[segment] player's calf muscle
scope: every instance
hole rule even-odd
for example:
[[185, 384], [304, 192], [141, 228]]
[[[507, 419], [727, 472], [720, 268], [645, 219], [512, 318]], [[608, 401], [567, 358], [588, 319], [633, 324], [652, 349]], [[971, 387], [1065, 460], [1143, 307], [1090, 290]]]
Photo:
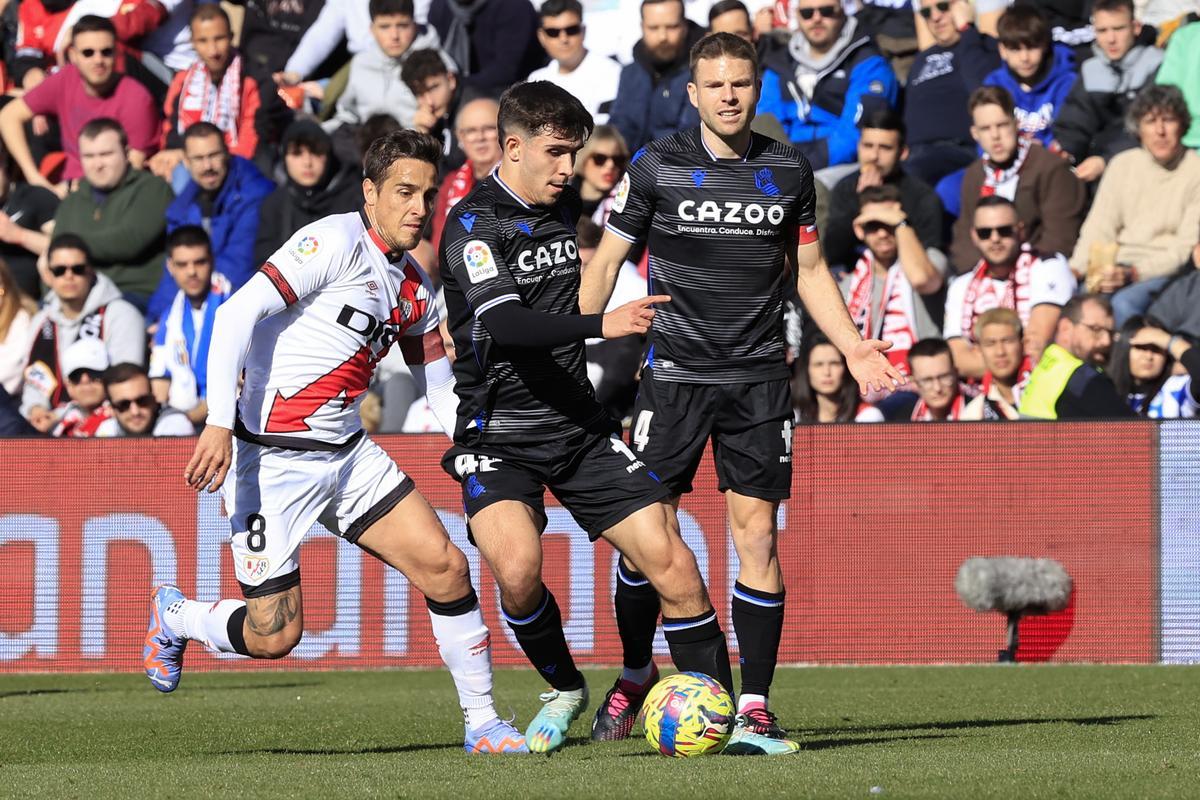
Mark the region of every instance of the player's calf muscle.
[[301, 600], [299, 587], [260, 598], [247, 599], [246, 634], [246, 643], [253, 656], [261, 658], [280, 658], [288, 654], [300, 640], [303, 627]]

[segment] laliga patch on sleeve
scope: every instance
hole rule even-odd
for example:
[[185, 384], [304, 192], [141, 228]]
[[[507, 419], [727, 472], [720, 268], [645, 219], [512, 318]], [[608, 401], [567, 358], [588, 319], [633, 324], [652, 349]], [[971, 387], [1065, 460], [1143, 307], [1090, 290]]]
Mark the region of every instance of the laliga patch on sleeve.
[[295, 246], [291, 248], [289, 254], [295, 262], [299, 265], [304, 263], [318, 253], [320, 249], [320, 242], [317, 236], [307, 235], [298, 241]]
[[480, 240], [471, 240], [464, 246], [463, 257], [470, 282], [476, 284], [488, 279], [498, 277], [498, 268], [488, 244]]
[[619, 213], [623, 212], [627, 201], [630, 189], [630, 177], [627, 171], [619, 185], [615, 196], [612, 208], [613, 211]]
[[869, 93], [880, 95], [884, 94], [884, 86], [882, 82], [878, 80], [873, 80], [868, 85], [868, 89]]

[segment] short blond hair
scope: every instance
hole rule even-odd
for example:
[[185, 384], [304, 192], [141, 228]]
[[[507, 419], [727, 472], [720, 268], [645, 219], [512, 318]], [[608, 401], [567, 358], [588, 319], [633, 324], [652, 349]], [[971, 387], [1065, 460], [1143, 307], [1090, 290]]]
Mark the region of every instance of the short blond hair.
[[994, 308], [980, 314], [976, 320], [973, 333], [977, 342], [982, 338], [982, 331], [985, 326], [998, 324], [1007, 325], [1020, 337], [1023, 333], [1023, 327], [1019, 315], [1014, 310], [1006, 308]]

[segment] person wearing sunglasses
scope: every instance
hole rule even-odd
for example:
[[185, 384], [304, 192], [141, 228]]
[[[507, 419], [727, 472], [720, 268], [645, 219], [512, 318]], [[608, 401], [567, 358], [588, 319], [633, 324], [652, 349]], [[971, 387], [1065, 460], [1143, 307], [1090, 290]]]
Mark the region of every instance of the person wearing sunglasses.
[[1102, 370], [1112, 349], [1115, 332], [1111, 303], [1104, 295], [1092, 294], [1074, 295], [1063, 307], [1055, 331], [1054, 341], [1046, 347], [1028, 379], [1020, 399], [1019, 410], [1021, 418], [1044, 419], [1128, 418], [1135, 416], [1125, 397], [1119, 395], [1112, 381]]
[[1017, 311], [1024, 328], [1024, 352], [1035, 364], [1052, 339], [1062, 306], [1074, 295], [1076, 280], [1062, 254], [1040, 252], [1025, 243], [1025, 231], [1013, 202], [997, 194], [980, 200], [973, 215], [972, 241], [982, 255], [970, 271], [954, 279], [947, 289], [943, 334], [952, 349], [958, 370], [966, 378], [980, 379], [986, 371], [975, 334], [977, 316], [999, 306]]
[[185, 413], [170, 406], [161, 405], [153, 394], [150, 380], [145, 369], [141, 365], [130, 363], [121, 363], [108, 368], [102, 375], [103, 385], [108, 395], [111, 417], [100, 425], [95, 435], [100, 438], [119, 437], [138, 437], [191, 436], [195, 434], [195, 428]]
[[[624, 174], [629, 158], [629, 151], [622, 136], [616, 128], [608, 125], [598, 125], [576, 158], [575, 175], [572, 183], [579, 192], [582, 202], [582, 216], [592, 219], [602, 225], [606, 220], [615, 196], [616, 187]], [[604, 207], [599, 219], [595, 219], [597, 209]]]
[[99, 435], [99, 430], [111, 415], [111, 408], [106, 403], [106, 391], [101, 377], [109, 365], [109, 357], [102, 341], [87, 336], [76, 341], [64, 353], [62, 365], [69, 402], [56, 411], [57, 421], [50, 433], [55, 437], [90, 438]]
[[797, 12], [799, 29], [785, 46], [770, 46], [763, 58], [763, 82], [757, 114], [777, 117], [792, 144], [806, 156], [814, 169], [854, 163], [860, 133], [857, 122], [863, 115], [898, 105], [899, 86], [891, 66], [879, 51], [870, 35], [860, 28], [856, 18], [847, 16], [838, 0], [798, 0]]
[[[70, 64], [47, 78], [35, 88], [8, 103], [0, 113], [0, 134], [8, 151], [30, 184], [50, 189], [65, 197], [68, 183], [82, 178], [84, 171], [79, 153], [78, 138], [84, 125], [92, 119], [104, 117], [119, 120], [128, 137], [130, 162], [139, 167], [158, 150], [159, 111], [149, 91], [134, 79], [116, 71], [116, 32], [111, 20], [87, 14], [74, 24], [69, 52]], [[56, 118], [59, 124], [61, 144], [66, 157], [61, 184], [55, 184], [39, 172], [25, 129], [37, 114]]]
[[608, 112], [616, 95], [621, 71], [620, 65], [612, 59], [585, 48], [586, 28], [583, 24], [583, 9], [579, 0], [546, 0], [539, 9], [540, 25], [537, 36], [539, 42], [551, 60], [550, 64], [530, 73], [527, 81], [545, 80], [564, 88], [579, 100], [592, 115], [595, 122], [600, 125], [608, 120]]
[[933, 45], [918, 53], [909, 71], [905, 95], [905, 114], [910, 152], [906, 164], [907, 170], [933, 187], [946, 175], [966, 167], [977, 157], [976, 146], [970, 134], [971, 121], [967, 109], [969, 95], [1001, 64], [996, 41], [980, 33], [973, 24], [971, 6], [966, 0], [920, 0], [917, 25], [932, 34]]
[[1200, 415], [1200, 351], [1186, 338], [1163, 329], [1157, 321], [1137, 315], [1127, 320], [1113, 346], [1108, 372], [1120, 396], [1125, 397], [1133, 411], [1139, 416], [1152, 419], [1194, 418]]
[[71, 370], [63, 363], [68, 348], [79, 339], [95, 339], [102, 343], [110, 361], [142, 362], [146, 348], [145, 325], [142, 314], [122, 297], [122, 293], [108, 277], [95, 271], [87, 245], [81, 237], [71, 234], [59, 234], [50, 242], [44, 279], [50, 287], [42, 309], [34, 317], [31, 328], [35, 333], [30, 346], [21, 398], [21, 412], [43, 433], [51, 430], [68, 399], [67, 388]]
[[1026, 242], [1032, 247], [1043, 252], [1071, 253], [1086, 213], [1088, 194], [1085, 186], [1072, 172], [1068, 163], [1019, 129], [1014, 100], [1007, 90], [998, 86], [983, 86], [972, 93], [968, 108], [972, 119], [971, 133], [983, 153], [963, 172], [960, 190], [961, 212], [954, 225], [950, 254], [952, 267], [957, 274], [969, 271], [977, 264], [980, 254], [970, 235], [976, 206], [981, 198], [996, 194], [1012, 200], [1025, 230]]

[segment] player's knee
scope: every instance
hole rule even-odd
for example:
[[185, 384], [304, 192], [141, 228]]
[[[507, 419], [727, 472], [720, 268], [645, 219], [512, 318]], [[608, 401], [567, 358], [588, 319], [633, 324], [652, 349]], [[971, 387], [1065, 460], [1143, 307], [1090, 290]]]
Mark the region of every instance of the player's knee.
[[776, 530], [770, 519], [753, 518], [733, 528], [733, 537], [740, 560], [748, 566], [764, 567], [774, 558], [776, 551]]
[[507, 613], [520, 616], [535, 611], [542, 598], [543, 592], [540, 570], [536, 565], [526, 564], [510, 564], [493, 570], [501, 591], [502, 606]]
[[247, 640], [247, 646], [251, 654], [255, 658], [272, 660], [286, 657], [298, 644], [302, 637], [302, 630], [291, 631], [285, 630], [269, 636], [256, 636], [253, 641]]
[[681, 540], [676, 540], [656, 552], [643, 571], [659, 592], [661, 597], [669, 603], [686, 603], [704, 596], [704, 586], [694, 554]]

